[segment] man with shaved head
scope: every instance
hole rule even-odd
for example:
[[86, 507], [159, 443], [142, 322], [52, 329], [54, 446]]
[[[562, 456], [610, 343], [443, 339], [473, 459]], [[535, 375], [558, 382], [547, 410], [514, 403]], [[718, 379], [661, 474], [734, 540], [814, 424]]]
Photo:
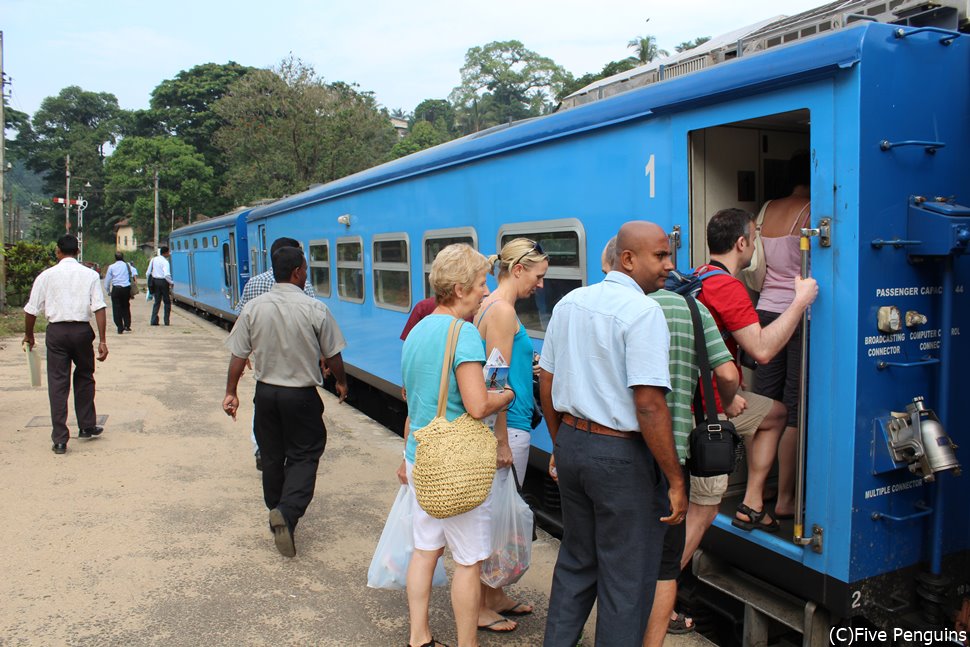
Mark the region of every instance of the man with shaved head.
[[563, 537], [554, 575], [544, 642], [545, 647], [575, 647], [593, 604], [597, 602], [597, 645], [639, 645], [643, 637], [655, 588], [666, 525], [682, 524], [687, 507], [684, 477], [677, 458], [665, 396], [670, 387], [668, 364], [669, 333], [661, 307], [646, 295], [661, 288], [672, 266], [667, 234], [654, 223], [636, 221], [625, 223], [618, 233], [614, 266], [602, 282], [573, 290], [556, 305], [547, 328], [540, 365], [540, 386], [543, 411], [554, 445], [549, 474], [558, 479], [562, 501]]

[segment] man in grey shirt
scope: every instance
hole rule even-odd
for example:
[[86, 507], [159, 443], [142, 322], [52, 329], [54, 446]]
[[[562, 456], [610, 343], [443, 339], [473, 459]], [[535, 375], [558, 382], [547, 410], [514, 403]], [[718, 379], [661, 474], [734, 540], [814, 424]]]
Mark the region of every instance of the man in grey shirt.
[[285, 247], [273, 252], [272, 263], [276, 284], [270, 291], [255, 298], [244, 307], [226, 343], [231, 353], [223, 410], [235, 420], [239, 404], [237, 386], [250, 354], [254, 356], [256, 385], [254, 426], [263, 461], [262, 479], [265, 503], [270, 510], [269, 520], [277, 549], [286, 557], [295, 556], [294, 529], [313, 497], [318, 464], [326, 443], [326, 429], [322, 418], [323, 405], [316, 388], [324, 383], [318, 358], [325, 357], [329, 368], [336, 379], [336, 387], [341, 403], [347, 396], [347, 382], [340, 353], [346, 344], [339, 328], [324, 304], [305, 295], [302, 290], [306, 280], [307, 264], [300, 249]]

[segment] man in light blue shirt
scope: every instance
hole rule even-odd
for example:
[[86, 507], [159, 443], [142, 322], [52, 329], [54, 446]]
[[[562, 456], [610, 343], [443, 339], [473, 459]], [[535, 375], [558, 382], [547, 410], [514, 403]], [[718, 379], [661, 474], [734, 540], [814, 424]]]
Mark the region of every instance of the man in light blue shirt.
[[119, 335], [125, 331], [131, 331], [131, 311], [130, 306], [132, 281], [138, 272], [128, 263], [124, 259], [122, 252], [115, 252], [116, 261], [107, 268], [104, 280], [104, 289], [110, 296], [112, 305], [113, 319]]
[[548, 326], [540, 362], [540, 386], [543, 411], [555, 447], [549, 471], [557, 476], [561, 494], [564, 532], [553, 580], [543, 647], [575, 647], [594, 602], [598, 601], [596, 636], [598, 645], [639, 645], [642, 641], [655, 588], [666, 525], [683, 523], [687, 507], [685, 483], [675, 448], [665, 396], [670, 387], [668, 358], [669, 332], [661, 306], [645, 295], [661, 288], [672, 266], [666, 233], [654, 223], [635, 221], [624, 224], [617, 237], [617, 261], [602, 283], [573, 290], [556, 305]]

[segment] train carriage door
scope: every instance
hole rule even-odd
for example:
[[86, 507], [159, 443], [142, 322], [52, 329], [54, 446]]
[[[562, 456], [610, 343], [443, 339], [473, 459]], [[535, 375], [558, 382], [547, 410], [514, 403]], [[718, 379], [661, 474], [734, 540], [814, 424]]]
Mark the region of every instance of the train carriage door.
[[[690, 192], [690, 267], [696, 267], [710, 260], [706, 237], [707, 226], [713, 214], [724, 208], [740, 208], [757, 215], [765, 201], [789, 196], [792, 189], [789, 180], [789, 160], [794, 152], [810, 150], [810, 126], [808, 109], [771, 115], [694, 130], [689, 133]], [[747, 471], [744, 463], [732, 474], [722, 510], [728, 517], [734, 517], [733, 510], [743, 494], [747, 479]], [[748, 390], [753, 389], [754, 375], [749, 368], [743, 367], [743, 383]], [[752, 302], [757, 303], [758, 293], [752, 293]], [[773, 480], [777, 464], [769, 477]]]
[[192, 297], [197, 295], [196, 273], [195, 262], [195, 251], [189, 251], [187, 255], [188, 257], [189, 279], [189, 293]]
[[239, 300], [239, 294], [238, 273], [235, 237], [234, 233], [230, 232], [228, 242], [223, 244], [223, 265], [225, 282], [230, 308], [234, 309]]
[[258, 237], [257, 241], [258, 251], [257, 255], [258, 267], [258, 271], [255, 273], [261, 273], [267, 271], [270, 267], [268, 255], [268, 249], [266, 237], [265, 225], [258, 225]]

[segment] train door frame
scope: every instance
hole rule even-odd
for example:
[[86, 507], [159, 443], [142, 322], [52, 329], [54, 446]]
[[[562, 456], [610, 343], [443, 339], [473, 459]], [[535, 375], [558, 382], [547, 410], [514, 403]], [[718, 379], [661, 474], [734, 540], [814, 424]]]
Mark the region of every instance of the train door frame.
[[258, 268], [257, 274], [265, 272], [269, 268], [268, 255], [268, 250], [266, 238], [266, 227], [264, 223], [257, 226], [257, 240], [255, 248], [255, 254], [254, 263]]
[[188, 253], [189, 284], [189, 293], [192, 297], [197, 296], [197, 291], [196, 272], [194, 260], [195, 260], [195, 252], [191, 250]]
[[229, 296], [230, 305], [230, 309], [235, 309], [240, 297], [240, 292], [238, 278], [238, 266], [235, 236], [234, 232], [229, 231], [227, 242], [223, 244], [223, 254], [225, 275], [228, 280], [227, 288]]
[[[836, 532], [848, 518], [848, 512], [836, 508], [834, 501], [840, 488], [851, 487], [848, 474], [832, 475], [838, 451], [847, 449], [839, 439], [824, 430], [838, 427], [834, 407], [811, 409], [811, 402], [824, 402], [845, 379], [816, 351], [837, 345], [836, 319], [832, 311], [834, 262], [832, 250], [820, 250], [817, 242], [812, 244], [813, 274], [821, 285], [820, 296], [813, 306], [812, 344], [809, 377], [809, 413], [805, 482], [812, 485], [806, 491], [806, 527], [810, 533], [814, 524], [827, 525], [824, 549], [820, 553], [796, 544], [789, 537], [745, 532], [732, 527], [730, 516], [720, 513], [702, 545], [717, 546], [717, 553], [748, 567], [755, 562], [766, 571], [751, 574], [769, 579], [780, 565], [801, 564], [818, 573], [831, 573], [833, 561], [838, 564], [836, 571], [848, 563], [848, 540]], [[695, 248], [695, 238], [701, 238], [706, 255], [706, 227], [699, 226], [693, 212], [699, 206], [691, 188], [697, 180], [696, 163], [692, 159], [691, 133], [706, 129], [758, 120], [800, 111], [809, 111], [808, 138], [812, 161], [812, 223], [825, 216], [837, 216], [837, 201], [852, 195], [851, 175], [846, 175], [848, 187], [841, 198], [843, 188], [833, 180], [842, 163], [842, 172], [851, 174], [855, 143], [840, 134], [836, 137], [836, 122], [848, 128], [839, 118], [836, 106], [850, 98], [852, 85], [831, 77], [825, 77], [767, 93], [744, 96], [672, 115], [670, 121], [671, 140], [683, 143], [673, 151], [673, 212], [688, 214], [687, 237], [693, 265], [706, 261]]]

